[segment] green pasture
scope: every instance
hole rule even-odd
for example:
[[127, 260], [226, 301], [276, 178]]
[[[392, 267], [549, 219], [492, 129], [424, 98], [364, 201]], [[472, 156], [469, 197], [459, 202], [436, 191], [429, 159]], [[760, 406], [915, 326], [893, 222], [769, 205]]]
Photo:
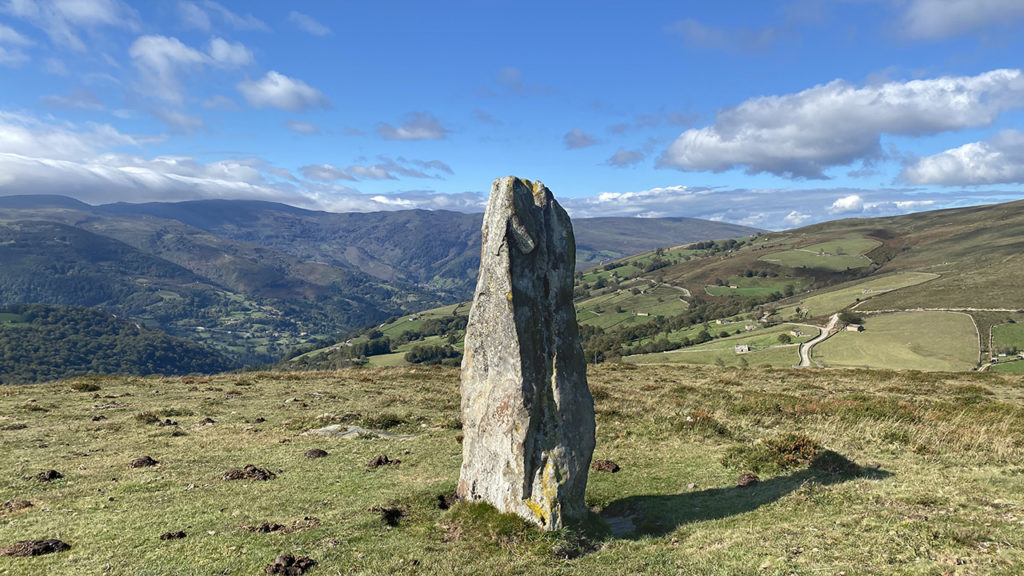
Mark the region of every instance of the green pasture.
[[[577, 303], [577, 319], [579, 323], [592, 325], [604, 328], [633, 324], [642, 324], [659, 315], [667, 317], [683, 313], [688, 307], [688, 303], [683, 300], [685, 293], [676, 287], [664, 284], [643, 287], [643, 292], [635, 295], [628, 289], [593, 297]], [[616, 312], [616, 308], [621, 308], [623, 312]]]
[[972, 370], [977, 364], [980, 352], [975, 325], [969, 315], [951, 312], [902, 312], [867, 317], [864, 321], [864, 332], [842, 331], [812, 349], [812, 360], [824, 366], [840, 366], [906, 370], [955, 371]]
[[832, 314], [848, 307], [859, 301], [868, 299], [876, 295], [911, 286], [932, 280], [939, 277], [936, 273], [907, 272], [883, 276], [866, 280], [860, 280], [845, 284], [840, 287], [805, 298], [798, 303], [779, 309], [778, 313], [782, 318], [787, 319], [796, 317], [796, 307], [800, 308], [803, 316], [814, 317]]
[[858, 268], [870, 265], [872, 260], [863, 255], [882, 243], [857, 235], [850, 235], [838, 239], [765, 255], [760, 260], [794, 268], [817, 268], [838, 271]]
[[624, 362], [639, 364], [681, 364], [758, 367], [763, 366], [785, 367], [796, 366], [799, 362], [798, 344], [781, 345], [740, 354], [736, 353], [733, 346], [722, 347], [724, 340], [714, 342], [718, 347], [708, 347], [712, 342], [695, 348], [687, 348], [659, 353], [629, 356], [622, 358]]
[[993, 344], [995, 349], [1004, 348], [1015, 348], [1018, 350], [1024, 350], [1024, 324], [1018, 323], [1007, 323], [993, 326], [992, 330]]
[[768, 296], [774, 293], [783, 293], [787, 285], [792, 285], [795, 291], [799, 292], [807, 283], [805, 278], [771, 278], [732, 276], [726, 280], [726, 286], [709, 285], [704, 288], [709, 295], [718, 296], [761, 297]]
[[1024, 360], [1014, 360], [1007, 362], [1000, 362], [987, 370], [992, 371], [1009, 374], [1020, 374], [1024, 375]]

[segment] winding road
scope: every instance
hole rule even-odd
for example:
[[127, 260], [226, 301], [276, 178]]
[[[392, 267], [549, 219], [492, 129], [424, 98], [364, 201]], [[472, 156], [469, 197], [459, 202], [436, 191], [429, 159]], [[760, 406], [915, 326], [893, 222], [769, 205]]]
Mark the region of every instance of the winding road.
[[814, 346], [823, 341], [835, 333], [835, 327], [839, 321], [839, 314], [837, 313], [832, 315], [830, 321], [817, 337], [809, 341], [800, 347], [800, 367], [811, 367], [810, 355], [811, 350]]

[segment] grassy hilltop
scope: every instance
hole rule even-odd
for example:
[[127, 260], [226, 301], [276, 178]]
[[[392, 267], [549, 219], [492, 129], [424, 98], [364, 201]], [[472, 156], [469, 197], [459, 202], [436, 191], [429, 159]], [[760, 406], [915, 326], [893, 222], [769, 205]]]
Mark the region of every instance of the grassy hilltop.
[[[336, 372], [270, 373], [174, 378], [103, 377], [4, 388], [0, 406], [0, 548], [19, 540], [58, 538], [73, 546], [69, 551], [32, 558], [0, 557], [0, 574], [256, 574], [282, 552], [308, 556], [319, 562], [308, 574], [630, 574], [1012, 574], [1024, 563], [1024, 378], [992, 373], [939, 373], [604, 365], [589, 368], [597, 415], [597, 458], [616, 461], [619, 473], [591, 471], [586, 500], [617, 532], [600, 527], [546, 534], [478, 505], [448, 504], [460, 470], [458, 371], [450, 368], [355, 368]], [[347, 439], [300, 435], [303, 431], [331, 424], [355, 425], [413, 437], [399, 440], [365, 434]], [[274, 473], [270, 480], [224, 480], [224, 474], [251, 464]], [[401, 463], [372, 469], [367, 464], [381, 453]], [[160, 463], [154, 467], [129, 468], [130, 462], [147, 455]], [[757, 473], [759, 484], [736, 487], [741, 473]], [[64, 477], [44, 483], [36, 477], [53, 468]], [[306, 458], [312, 448], [328, 452], [324, 458]], [[178, 530], [185, 538], [161, 540], [160, 536]]]

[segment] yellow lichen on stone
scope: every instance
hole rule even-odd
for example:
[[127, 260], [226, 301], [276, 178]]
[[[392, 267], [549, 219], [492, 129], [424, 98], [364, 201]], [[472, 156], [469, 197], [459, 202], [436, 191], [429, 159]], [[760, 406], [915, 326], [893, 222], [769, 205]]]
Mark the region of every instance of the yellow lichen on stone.
[[512, 301], [513, 297], [513, 295], [511, 291], [508, 291], [506, 297], [508, 301]]

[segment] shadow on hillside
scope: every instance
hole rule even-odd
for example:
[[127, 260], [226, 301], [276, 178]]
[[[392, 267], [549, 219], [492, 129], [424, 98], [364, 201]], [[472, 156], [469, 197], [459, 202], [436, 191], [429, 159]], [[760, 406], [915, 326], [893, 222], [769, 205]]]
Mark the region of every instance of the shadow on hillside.
[[857, 468], [854, 472], [837, 472], [825, 470], [813, 464], [809, 467], [784, 476], [775, 477], [747, 487], [724, 487], [677, 494], [632, 496], [611, 502], [601, 514], [612, 528], [614, 537], [628, 539], [646, 536], [663, 536], [686, 524], [724, 518], [748, 512], [776, 501], [806, 485], [811, 492], [818, 486], [837, 484], [858, 478], [883, 479], [893, 475], [889, 472], [878, 469]]

